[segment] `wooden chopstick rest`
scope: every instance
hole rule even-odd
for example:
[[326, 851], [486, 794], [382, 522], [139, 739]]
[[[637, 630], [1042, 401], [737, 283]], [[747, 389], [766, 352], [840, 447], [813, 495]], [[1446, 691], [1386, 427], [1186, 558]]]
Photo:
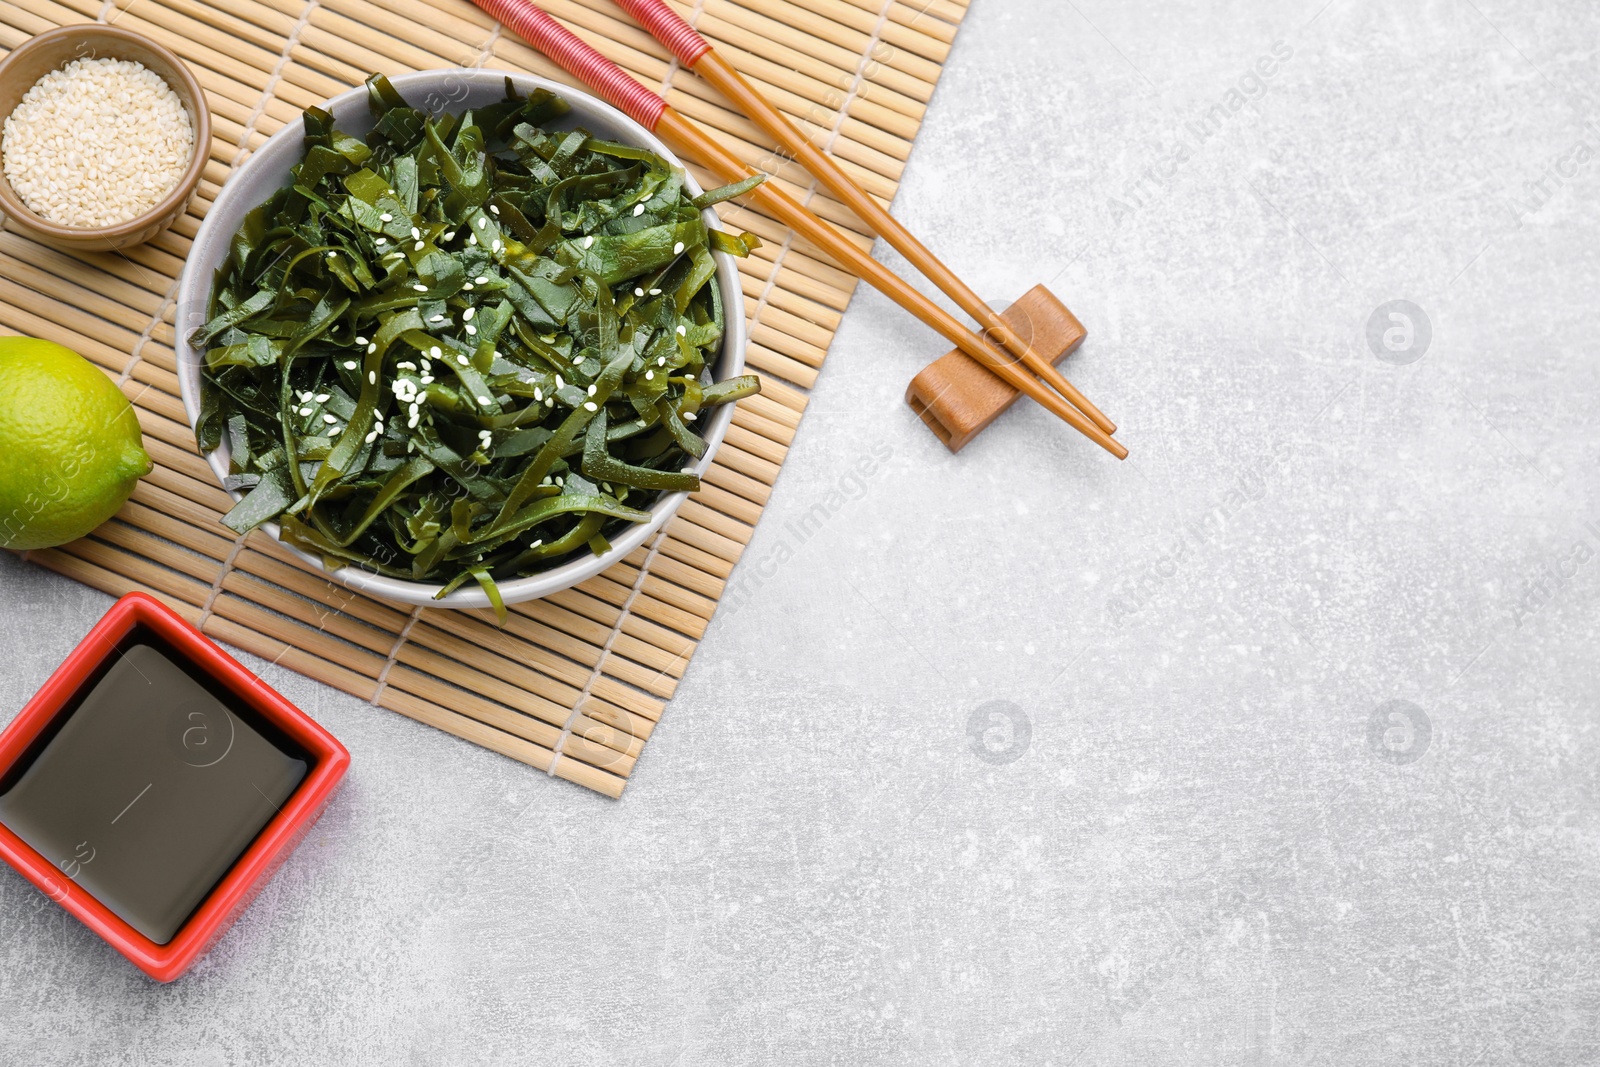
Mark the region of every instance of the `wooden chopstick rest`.
[[[958, 452], [1018, 399], [1019, 391], [960, 349], [954, 349], [924, 368], [909, 384], [905, 398], [909, 406], [952, 452]], [[1043, 285], [1037, 285], [1000, 314], [1002, 319], [1037, 353], [1054, 365], [1077, 348], [1086, 336], [1086, 330], [1069, 309]]]

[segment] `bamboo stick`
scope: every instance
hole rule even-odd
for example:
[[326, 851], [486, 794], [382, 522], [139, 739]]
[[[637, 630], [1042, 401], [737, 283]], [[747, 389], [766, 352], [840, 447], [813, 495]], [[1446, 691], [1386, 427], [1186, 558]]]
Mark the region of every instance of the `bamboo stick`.
[[375, 686], [376, 677], [384, 662], [384, 657], [338, 639], [324, 630], [308, 628], [250, 601], [224, 593], [212, 602], [212, 618], [231, 620], [302, 655], [313, 656], [329, 665], [336, 665], [347, 677], [360, 679], [361, 684], [349, 690], [368, 700]]
[[374, 681], [346, 668], [342, 665], [305, 652], [289, 643], [272, 637], [220, 615], [214, 613], [203, 619], [202, 632], [213, 639], [226, 643], [265, 660], [274, 668], [281, 668], [314, 678], [363, 700], [370, 700], [375, 687]]

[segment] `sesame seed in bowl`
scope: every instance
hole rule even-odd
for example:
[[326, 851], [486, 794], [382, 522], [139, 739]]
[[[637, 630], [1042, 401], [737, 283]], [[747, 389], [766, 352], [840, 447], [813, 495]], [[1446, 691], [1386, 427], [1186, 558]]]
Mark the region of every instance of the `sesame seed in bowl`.
[[0, 212], [7, 228], [41, 243], [69, 250], [104, 251], [127, 247], [157, 236], [187, 211], [210, 153], [210, 120], [202, 91], [194, 76], [174, 54], [147, 38], [114, 26], [86, 24], [54, 29], [28, 40], [0, 60]]
[[[77, 59], [37, 80], [6, 119], [0, 139], [0, 155], [6, 180], [27, 206], [45, 219], [75, 228], [98, 228], [127, 222], [152, 210], [180, 182], [194, 152], [194, 128], [180, 98], [161, 77], [136, 61], [94, 57]], [[128, 115], [138, 115], [138, 122], [128, 123]]]

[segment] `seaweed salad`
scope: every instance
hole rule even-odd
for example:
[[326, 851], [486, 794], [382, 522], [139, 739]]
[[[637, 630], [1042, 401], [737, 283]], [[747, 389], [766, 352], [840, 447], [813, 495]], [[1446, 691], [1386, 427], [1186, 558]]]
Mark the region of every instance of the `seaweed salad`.
[[505, 101], [458, 115], [433, 116], [407, 104], [384, 76], [366, 80], [376, 124], [364, 140], [339, 131], [328, 111], [305, 111], [305, 151], [291, 182], [246, 216], [215, 279], [205, 322], [190, 339], [205, 354], [198, 446], [208, 453], [226, 440], [232, 453], [228, 487], [245, 495], [222, 521], [240, 534], [275, 520], [285, 542], [320, 557], [329, 569], [353, 565], [389, 577], [441, 584], [440, 598], [471, 579], [504, 614], [495, 581], [535, 574], [583, 553], [608, 551], [607, 535], [649, 520], [648, 509], [661, 493], [699, 488], [692, 466], [708, 449], [693, 425], [708, 409], [758, 392], [754, 375], [711, 384], [706, 366], [721, 350], [726, 322], [712, 252], [747, 256], [757, 239], [707, 229], [703, 208], [747, 191], [759, 178], [691, 198], [682, 172], [647, 150], [544, 127], [569, 111], [562, 99], [542, 89], [521, 97], [507, 79]]

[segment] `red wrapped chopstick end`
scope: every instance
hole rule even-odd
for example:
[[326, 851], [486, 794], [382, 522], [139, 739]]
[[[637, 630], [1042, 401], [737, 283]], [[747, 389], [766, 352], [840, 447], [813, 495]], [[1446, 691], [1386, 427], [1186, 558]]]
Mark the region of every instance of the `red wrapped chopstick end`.
[[609, 103], [649, 129], [654, 130], [666, 106], [662, 98], [640, 84], [618, 66], [581, 40], [529, 0], [475, 0], [479, 7], [510, 28]]
[[662, 0], [617, 0], [618, 4], [665, 46], [684, 66], [692, 69], [712, 46]]

